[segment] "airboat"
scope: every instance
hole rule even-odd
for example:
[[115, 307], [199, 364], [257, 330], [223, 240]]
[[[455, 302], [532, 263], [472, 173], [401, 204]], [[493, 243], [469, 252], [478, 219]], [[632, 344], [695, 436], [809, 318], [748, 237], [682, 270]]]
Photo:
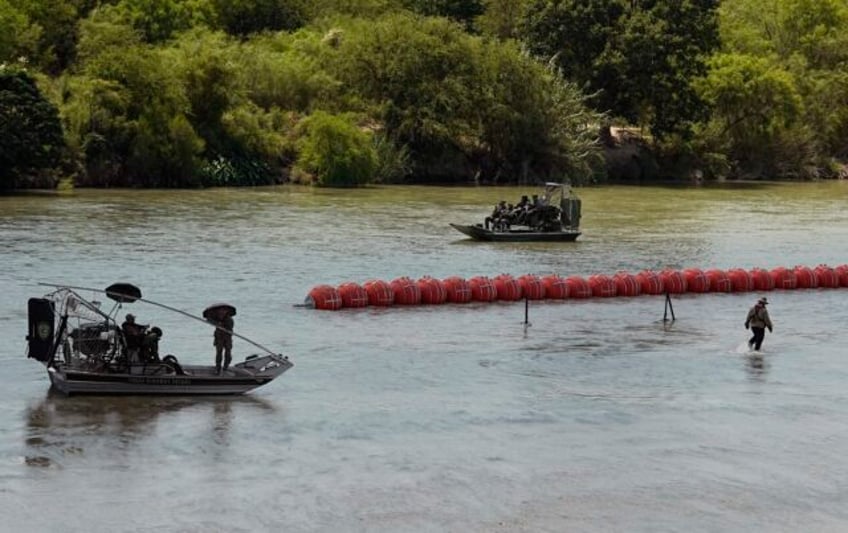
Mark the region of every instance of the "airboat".
[[[30, 298], [28, 304], [28, 356], [44, 364], [53, 388], [67, 394], [223, 395], [243, 394], [270, 382], [293, 366], [288, 358], [222, 326], [225, 317], [235, 315], [236, 307], [221, 302], [207, 307], [199, 317], [167, 305], [144, 299], [139, 288], [129, 283], [116, 283], [104, 289], [45, 284], [54, 289], [41, 298]], [[214, 366], [182, 364], [173, 353], [160, 357], [159, 344], [162, 334], [161, 328], [138, 325], [132, 329], [118, 325], [118, 314], [124, 304], [141, 302], [160, 307], [203, 323], [208, 327], [221, 329], [257, 348], [263, 352], [247, 356], [245, 360], [220, 371]], [[110, 310], [103, 311], [99, 301], [82, 297], [81, 292], [104, 294], [115, 302]]]
[[573, 242], [582, 234], [579, 228], [581, 213], [581, 202], [568, 184], [554, 183], [545, 183], [537, 203], [517, 206], [511, 210], [503, 209], [495, 211], [483, 224], [463, 225], [450, 223], [451, 227], [475, 240], [502, 242]]

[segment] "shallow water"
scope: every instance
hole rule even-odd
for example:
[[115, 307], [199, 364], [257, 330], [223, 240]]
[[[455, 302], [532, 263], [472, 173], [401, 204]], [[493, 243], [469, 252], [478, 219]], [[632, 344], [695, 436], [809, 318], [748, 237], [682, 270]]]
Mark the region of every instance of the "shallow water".
[[[294, 187], [199, 191], [79, 191], [73, 194], [0, 197], [0, 322], [3, 400], [0, 404], [0, 531], [46, 531], [843, 531], [847, 529], [848, 365], [844, 361], [848, 290], [776, 291], [768, 295], [775, 328], [758, 357], [746, 354], [744, 316], [758, 294], [684, 295], [673, 299], [677, 322], [664, 325], [662, 297], [531, 303], [526, 329], [523, 304], [479, 304], [321, 312], [295, 307], [314, 284], [383, 278], [511, 273], [612, 274], [621, 269], [845, 264], [848, 241], [847, 184], [838, 182], [689, 188], [611, 187], [583, 189], [585, 233], [576, 244], [472, 244], [446, 224], [478, 222], [501, 197], [511, 202], [531, 189], [391, 187], [348, 191], [314, 190]], [[70, 398], [50, 396], [44, 367], [25, 358], [26, 298], [47, 292], [40, 280], [103, 287], [118, 280], [138, 283], [147, 297], [197, 314], [212, 301], [228, 301], [239, 307], [235, 331], [289, 354], [296, 367], [272, 384], [240, 398]], [[191, 363], [212, 363], [211, 331], [159, 309], [134, 304], [125, 308], [166, 331], [161, 348]], [[237, 361], [251, 349], [235, 340]]]

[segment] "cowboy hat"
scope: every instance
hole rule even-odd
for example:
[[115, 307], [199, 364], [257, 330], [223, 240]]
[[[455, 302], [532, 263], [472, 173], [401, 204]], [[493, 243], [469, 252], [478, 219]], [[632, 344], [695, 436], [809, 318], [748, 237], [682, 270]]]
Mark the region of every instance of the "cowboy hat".
[[768, 304], [768, 301], [766, 297], [763, 297], [758, 300], [758, 302], [759, 304], [766, 305]]

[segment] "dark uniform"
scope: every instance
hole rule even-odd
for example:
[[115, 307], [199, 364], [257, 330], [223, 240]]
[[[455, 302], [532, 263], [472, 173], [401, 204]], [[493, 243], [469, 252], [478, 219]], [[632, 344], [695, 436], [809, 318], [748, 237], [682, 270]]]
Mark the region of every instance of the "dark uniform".
[[232, 332], [234, 325], [233, 317], [226, 315], [218, 324], [219, 327], [215, 329], [213, 345], [216, 347], [216, 372], [220, 374], [222, 367], [222, 354], [223, 356], [223, 370], [227, 370], [232, 360]]

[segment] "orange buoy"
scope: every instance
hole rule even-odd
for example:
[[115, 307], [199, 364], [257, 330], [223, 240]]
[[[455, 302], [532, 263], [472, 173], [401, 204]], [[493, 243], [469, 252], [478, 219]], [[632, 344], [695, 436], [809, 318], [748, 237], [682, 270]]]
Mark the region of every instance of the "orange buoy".
[[508, 274], [500, 274], [495, 277], [493, 281], [497, 292], [497, 296], [498, 300], [507, 301], [515, 301], [521, 299], [523, 294], [521, 286], [518, 281]]
[[669, 269], [665, 269], [659, 273], [665, 292], [671, 294], [678, 294], [685, 293], [687, 289], [687, 282], [682, 273], [676, 270]]
[[803, 289], [818, 288], [818, 279], [815, 271], [806, 266], [800, 265], [795, 267], [796, 283], [796, 288]]
[[428, 276], [424, 276], [417, 281], [418, 286], [421, 294], [421, 303], [431, 305], [444, 304], [447, 299], [447, 291], [443, 281]]
[[709, 283], [709, 290], [712, 292], [731, 292], [732, 288], [730, 279], [725, 271], [720, 269], [709, 269], [704, 273]]
[[637, 296], [641, 294], [641, 283], [637, 280], [635, 276], [626, 272], [618, 272], [613, 276], [613, 280], [616, 286], [616, 294], [620, 296]]
[[709, 281], [702, 270], [695, 268], [688, 268], [683, 271], [683, 274], [686, 280], [687, 291], [695, 293], [704, 293], [710, 291]]
[[382, 280], [369, 280], [364, 283], [363, 287], [367, 292], [369, 305], [374, 306], [391, 306], [394, 302], [394, 293], [389, 283]]
[[447, 293], [447, 301], [453, 303], [466, 303], [471, 301], [471, 289], [468, 282], [463, 278], [456, 276], [452, 276], [443, 280]]
[[839, 280], [840, 287], [848, 287], [848, 265], [840, 265], [834, 268], [836, 273]]
[[565, 279], [555, 274], [547, 275], [541, 278], [542, 283], [544, 287], [545, 299], [567, 299], [569, 295], [568, 292], [568, 288]]
[[789, 290], [797, 288], [797, 278], [794, 270], [783, 267], [776, 267], [769, 271], [774, 283], [774, 288], [778, 289]]
[[612, 278], [602, 274], [596, 274], [588, 277], [588, 283], [591, 289], [593, 297], [611, 297], [616, 296], [616, 285]]
[[769, 272], [769, 271], [759, 268], [753, 268], [750, 272], [752, 277], [754, 290], [759, 291], [769, 291], [774, 289], [774, 281]]
[[642, 294], [653, 295], [664, 294], [664, 287], [662, 279], [656, 272], [649, 270], [644, 270], [636, 275], [636, 279], [640, 284], [640, 289]]
[[337, 289], [330, 285], [318, 285], [310, 290], [305, 300], [305, 305], [320, 310], [337, 310], [342, 308], [342, 301]]
[[538, 276], [530, 274], [526, 274], [516, 278], [521, 288], [524, 298], [531, 300], [539, 300], [545, 298], [544, 286]]
[[754, 284], [752, 275], [748, 270], [740, 268], [734, 268], [727, 271], [728, 278], [730, 279], [731, 287], [733, 292], [748, 292], [754, 290]]
[[391, 281], [390, 286], [393, 292], [394, 302], [395, 305], [416, 305], [421, 303], [421, 293], [417, 284], [411, 279], [407, 277], [401, 277]]
[[472, 301], [490, 302], [497, 300], [497, 290], [492, 280], [485, 276], [476, 276], [469, 279], [468, 281], [471, 291], [471, 297]]
[[590, 298], [592, 295], [592, 290], [588, 282], [583, 278], [579, 276], [570, 276], [566, 278], [566, 283], [568, 290], [569, 297], [573, 299], [581, 299]]
[[362, 286], [354, 282], [348, 282], [340, 284], [337, 289], [341, 299], [343, 308], [360, 308], [368, 306], [368, 294]]
[[824, 288], [836, 288], [840, 286], [839, 276], [837, 274], [835, 270], [827, 265], [821, 264], [814, 268], [814, 271], [818, 280], [818, 286]]

